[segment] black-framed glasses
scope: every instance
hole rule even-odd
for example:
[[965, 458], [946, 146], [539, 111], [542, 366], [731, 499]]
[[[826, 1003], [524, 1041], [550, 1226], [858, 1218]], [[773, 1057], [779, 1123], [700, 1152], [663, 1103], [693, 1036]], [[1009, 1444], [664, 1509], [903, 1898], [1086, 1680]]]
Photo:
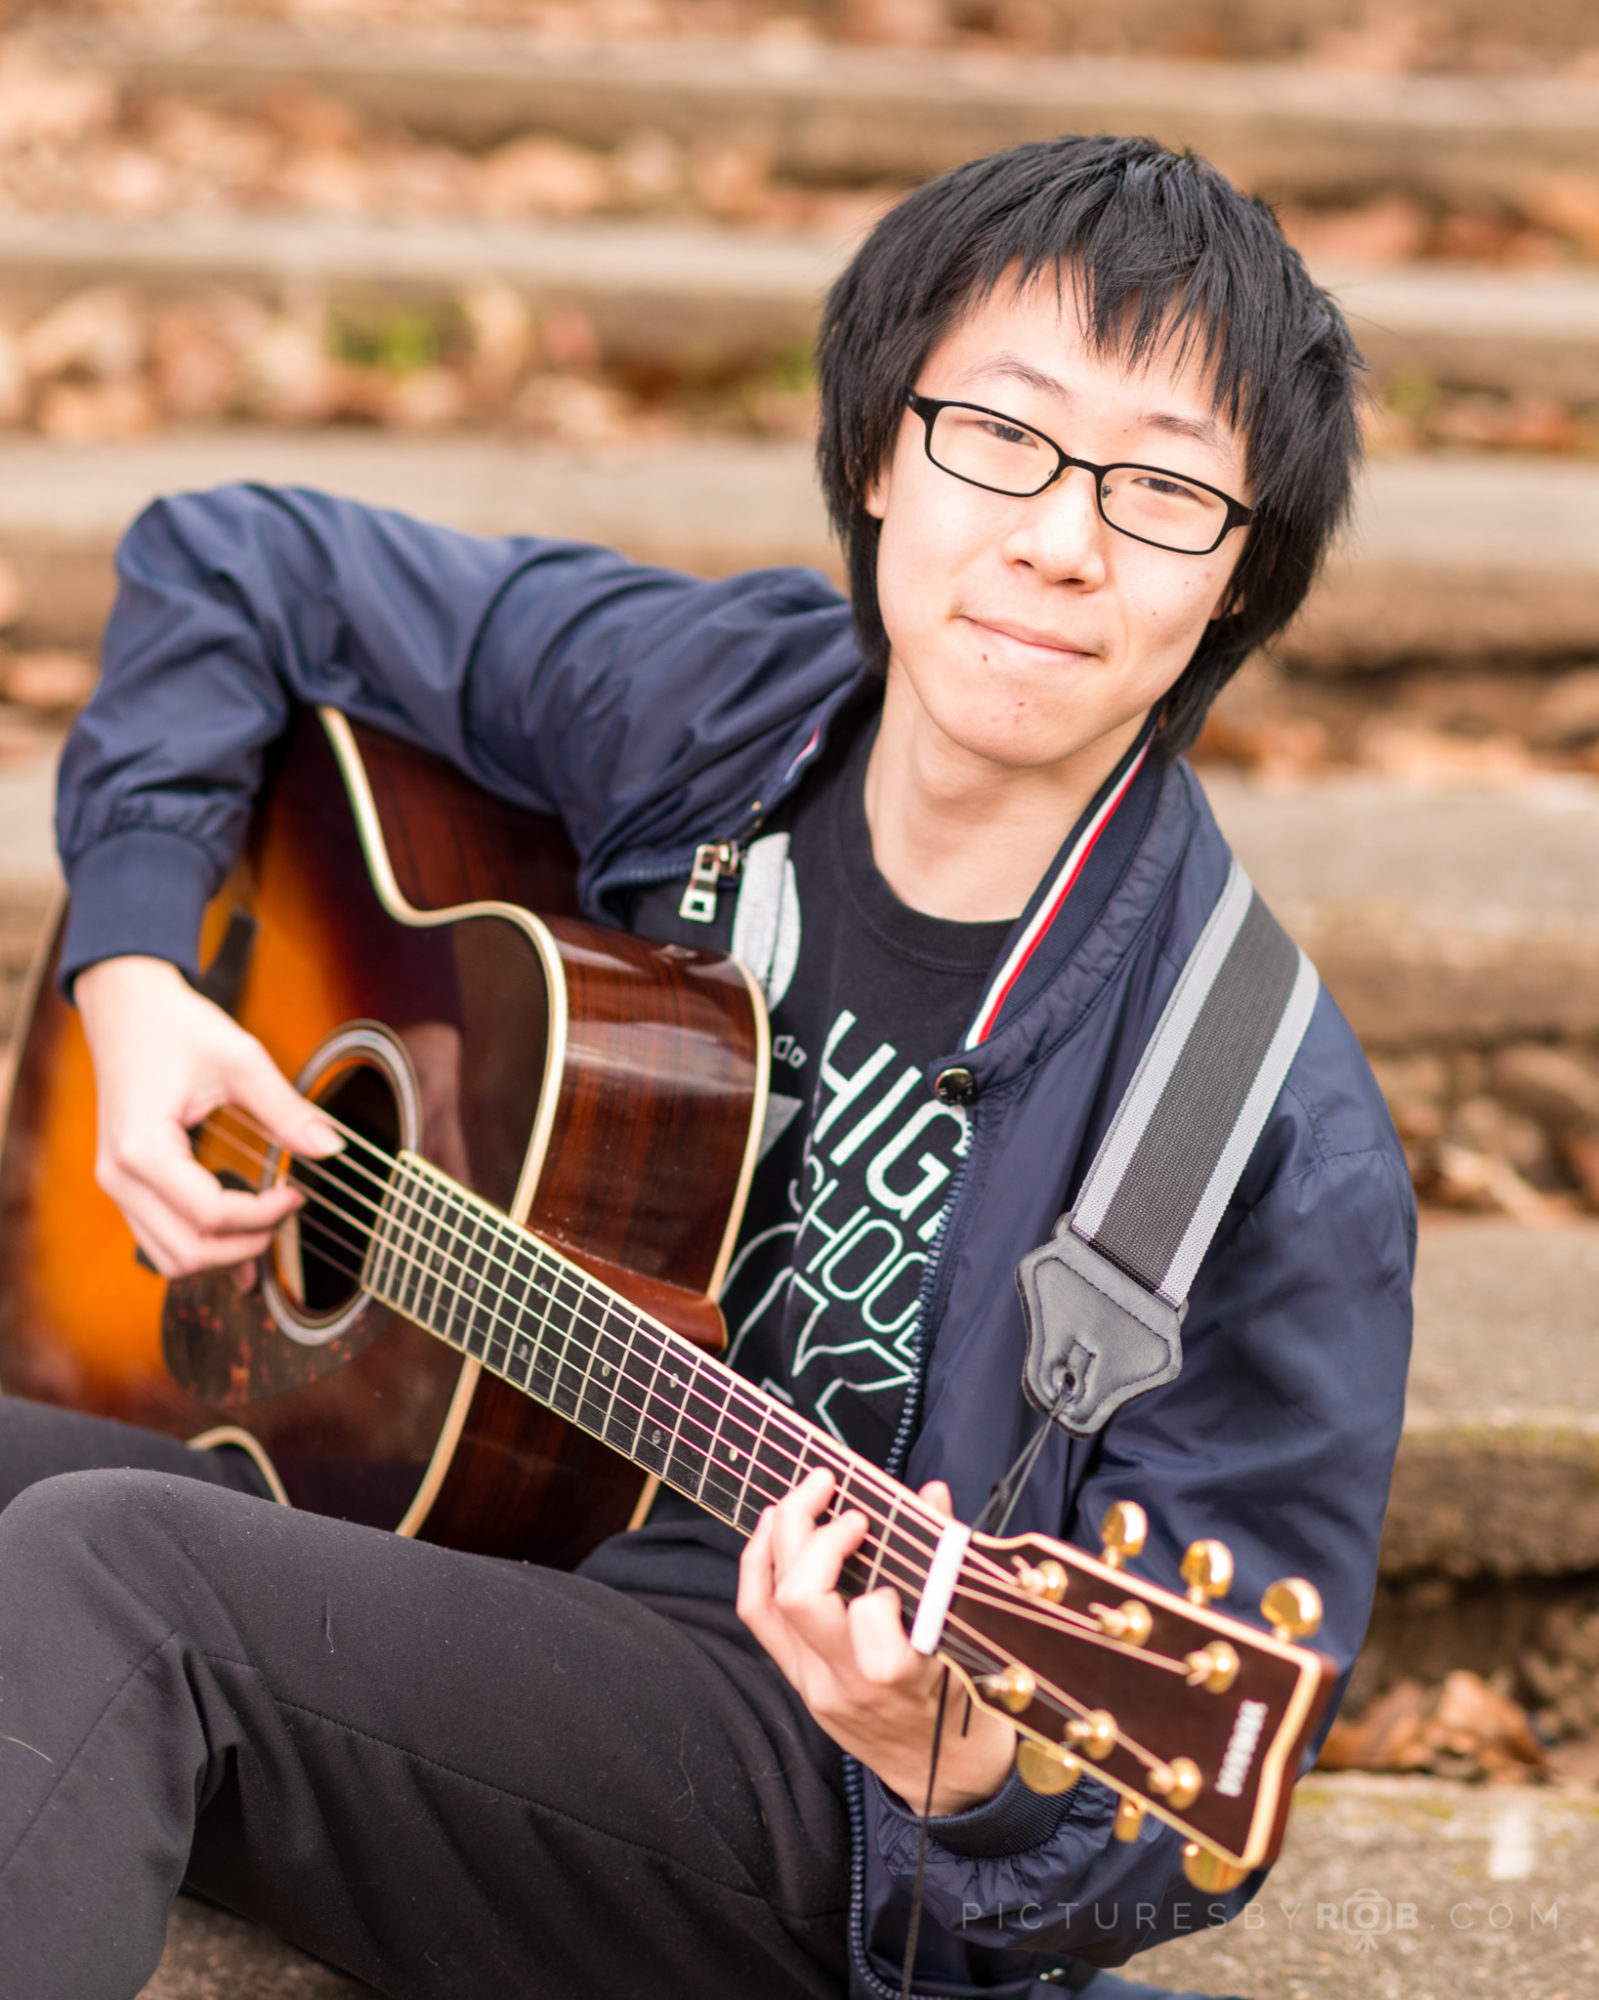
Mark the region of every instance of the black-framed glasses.
[[1233, 528], [1249, 524], [1254, 510], [1209, 484], [1161, 467], [1131, 463], [1100, 465], [1069, 455], [1046, 435], [1004, 413], [963, 402], [927, 398], [910, 389], [906, 402], [925, 425], [927, 457], [941, 470], [979, 488], [1015, 497], [1035, 497], [1072, 468], [1087, 470], [1094, 475], [1096, 504], [1103, 520], [1116, 531], [1153, 546], [1174, 552], [1206, 554], [1215, 550]]

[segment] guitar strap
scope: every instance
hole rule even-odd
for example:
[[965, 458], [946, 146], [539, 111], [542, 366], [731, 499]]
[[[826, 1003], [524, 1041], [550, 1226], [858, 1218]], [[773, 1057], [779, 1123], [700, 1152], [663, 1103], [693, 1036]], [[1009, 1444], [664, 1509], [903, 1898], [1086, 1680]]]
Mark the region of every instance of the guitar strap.
[[1031, 1402], [1075, 1436], [1092, 1435], [1129, 1399], [1175, 1378], [1183, 1362], [1180, 1331], [1191, 1284], [1285, 1079], [1313, 1011], [1320, 985], [1314, 968], [1267, 909], [1237, 861], [1170, 997], [1075, 1201], [1047, 1242], [1022, 1259], [1016, 1274], [1028, 1333], [1023, 1385]]

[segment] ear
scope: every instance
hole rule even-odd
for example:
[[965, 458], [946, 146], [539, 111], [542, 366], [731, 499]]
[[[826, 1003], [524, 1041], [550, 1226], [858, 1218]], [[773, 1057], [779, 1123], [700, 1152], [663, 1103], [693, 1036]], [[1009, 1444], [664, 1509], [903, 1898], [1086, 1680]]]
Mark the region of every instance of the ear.
[[865, 511], [881, 521], [886, 516], [891, 482], [891, 472], [889, 464], [884, 462], [864, 489], [863, 500]]

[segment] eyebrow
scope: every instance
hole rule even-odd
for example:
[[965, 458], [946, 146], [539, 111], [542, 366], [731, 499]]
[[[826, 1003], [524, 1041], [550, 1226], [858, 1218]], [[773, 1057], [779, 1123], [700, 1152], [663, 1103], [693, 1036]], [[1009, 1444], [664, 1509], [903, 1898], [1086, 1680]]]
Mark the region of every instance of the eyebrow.
[[[1063, 383], [1015, 354], [1001, 353], [985, 360], [967, 371], [967, 379], [974, 382], [993, 379], [1014, 381], [1041, 393], [1069, 402], [1073, 399], [1072, 391]], [[1211, 417], [1198, 417], [1169, 411], [1154, 410], [1141, 412], [1136, 420], [1137, 427], [1156, 430], [1195, 441], [1225, 455], [1231, 450], [1232, 441], [1221, 425]]]

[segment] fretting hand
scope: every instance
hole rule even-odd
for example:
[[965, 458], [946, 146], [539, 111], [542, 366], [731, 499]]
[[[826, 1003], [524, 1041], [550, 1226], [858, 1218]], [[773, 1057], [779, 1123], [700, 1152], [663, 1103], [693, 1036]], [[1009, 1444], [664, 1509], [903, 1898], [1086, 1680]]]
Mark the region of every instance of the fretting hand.
[[[742, 1558], [737, 1605], [740, 1617], [772, 1656], [822, 1729], [916, 1811], [925, 1797], [943, 1664], [913, 1650], [905, 1634], [900, 1595], [886, 1586], [846, 1602], [836, 1587], [845, 1561], [861, 1545], [869, 1526], [865, 1515], [852, 1509], [820, 1525], [836, 1487], [832, 1473], [818, 1469], [763, 1514]], [[1004, 1718], [974, 1703], [968, 1720], [963, 1688], [951, 1687], [933, 1799], [934, 1814], [959, 1812], [993, 1795], [1005, 1782], [1014, 1759], [1016, 1732]], [[936, 1480], [921, 1489], [921, 1499], [946, 1517], [953, 1512], [948, 1488]]]

